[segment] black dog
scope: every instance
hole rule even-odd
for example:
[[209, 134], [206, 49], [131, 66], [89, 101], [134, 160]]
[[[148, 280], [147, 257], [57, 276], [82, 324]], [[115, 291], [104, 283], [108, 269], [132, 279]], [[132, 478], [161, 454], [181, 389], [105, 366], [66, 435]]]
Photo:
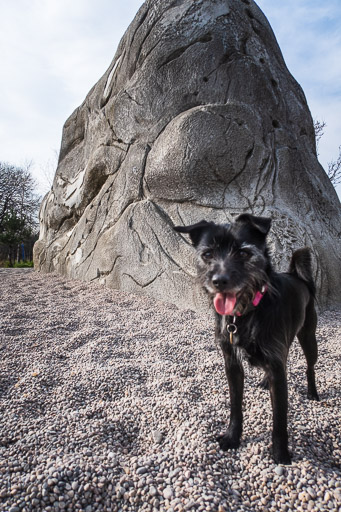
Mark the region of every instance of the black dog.
[[304, 352], [307, 362], [308, 399], [319, 400], [316, 388], [314, 366], [317, 360], [317, 347], [315, 335], [317, 317], [314, 305], [315, 288], [312, 275], [310, 250], [306, 248], [296, 251], [293, 255], [288, 273], [277, 273], [273, 271], [266, 242], [272, 219], [242, 214], [230, 225], [219, 225], [204, 221], [185, 227], [175, 227], [176, 231], [189, 234], [198, 256], [198, 276], [202, 285], [212, 299], [216, 313], [216, 339], [222, 347], [230, 394], [231, 407], [230, 422], [227, 432], [218, 438], [221, 449], [226, 450], [239, 447], [242, 430], [242, 403], [244, 376], [241, 356], [248, 359], [250, 364], [262, 367], [265, 371], [264, 387], [269, 387], [273, 411], [273, 452], [276, 463], [291, 464], [288, 448], [287, 417], [287, 391], [286, 364], [289, 348], [296, 334]]

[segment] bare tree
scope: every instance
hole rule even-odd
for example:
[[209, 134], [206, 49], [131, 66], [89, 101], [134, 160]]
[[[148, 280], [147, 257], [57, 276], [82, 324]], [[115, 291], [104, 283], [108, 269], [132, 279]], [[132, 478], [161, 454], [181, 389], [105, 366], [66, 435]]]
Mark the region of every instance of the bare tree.
[[[341, 183], [341, 146], [339, 146], [339, 155], [337, 160], [329, 162], [328, 165], [327, 174], [332, 184], [335, 186]], [[324, 133], [324, 128], [326, 127], [326, 123], [324, 121], [314, 120], [314, 128], [315, 132], [316, 144], [318, 150], [318, 145], [320, 140]]]
[[39, 207], [41, 199], [35, 192], [36, 184], [31, 174], [29, 164], [24, 168], [17, 167], [7, 163], [0, 162], [0, 242], [8, 247], [8, 251], [10, 262], [12, 265], [16, 246], [20, 243], [27, 241], [37, 232]]
[[14, 211], [20, 220], [24, 221], [27, 227], [34, 229], [37, 225], [37, 215], [41, 198], [35, 192], [36, 184], [31, 174], [29, 164], [24, 168], [17, 167], [0, 161], [0, 233], [2, 229], [5, 216]]
[[328, 163], [328, 168], [327, 173], [330, 180], [334, 186], [335, 186], [341, 183], [341, 146], [339, 146], [339, 154], [337, 160]]
[[47, 192], [52, 189], [53, 182], [58, 164], [58, 159], [59, 155], [57, 150], [55, 149], [53, 153], [49, 159], [47, 160], [45, 164], [41, 166], [41, 170], [44, 177], [44, 189], [45, 187]]
[[[324, 133], [324, 128], [326, 127], [326, 123], [324, 121], [320, 121], [316, 119], [313, 121], [314, 125], [315, 134], [316, 142], [316, 148], [318, 149], [319, 142]], [[318, 151], [317, 152], [318, 155]]]

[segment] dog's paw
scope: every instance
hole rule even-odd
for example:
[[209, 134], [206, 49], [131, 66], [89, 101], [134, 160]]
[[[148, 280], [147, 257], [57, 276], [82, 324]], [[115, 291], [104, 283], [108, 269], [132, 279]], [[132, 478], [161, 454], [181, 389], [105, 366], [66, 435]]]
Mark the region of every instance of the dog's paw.
[[234, 449], [238, 448], [240, 444], [240, 440], [239, 438], [235, 438], [232, 436], [227, 432], [227, 433], [217, 436], [216, 440], [218, 441], [220, 447], [223, 451], [227, 451], [230, 449]]
[[274, 455], [273, 453], [274, 459], [274, 460], [276, 463], [277, 464], [287, 465], [291, 465], [291, 457], [288, 450], [286, 449], [284, 450], [274, 450]]

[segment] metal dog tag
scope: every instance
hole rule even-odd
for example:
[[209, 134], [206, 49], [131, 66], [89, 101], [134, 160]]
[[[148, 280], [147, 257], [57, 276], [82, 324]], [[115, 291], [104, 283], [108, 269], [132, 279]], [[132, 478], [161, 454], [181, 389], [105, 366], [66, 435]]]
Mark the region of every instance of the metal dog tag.
[[235, 324], [236, 317], [234, 317], [233, 320], [233, 322], [228, 324], [227, 327], [227, 332], [229, 333], [230, 337], [230, 343], [233, 344], [233, 336], [237, 331], [238, 330], [236, 325]]

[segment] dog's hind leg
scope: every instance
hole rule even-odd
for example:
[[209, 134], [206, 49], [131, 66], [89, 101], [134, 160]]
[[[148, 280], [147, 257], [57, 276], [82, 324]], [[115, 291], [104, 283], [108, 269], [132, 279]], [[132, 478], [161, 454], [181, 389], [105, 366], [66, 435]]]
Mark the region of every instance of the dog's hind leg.
[[242, 365], [233, 354], [229, 354], [223, 352], [225, 363], [225, 368], [228, 381], [231, 406], [229, 427], [226, 433], [217, 437], [221, 449], [225, 451], [232, 448], [238, 448], [242, 432], [242, 423], [243, 419], [242, 412], [242, 403], [244, 383], [244, 371]]
[[307, 397], [312, 400], [319, 400], [319, 398], [316, 387], [314, 367], [316, 363], [318, 354], [316, 336], [317, 317], [313, 301], [312, 299], [307, 306], [305, 323], [297, 335], [297, 337], [303, 350], [307, 363], [307, 378], [308, 388]]
[[281, 464], [291, 464], [291, 458], [288, 449], [287, 417], [288, 399], [286, 372], [284, 366], [281, 364], [275, 364], [270, 369], [268, 376], [269, 380], [270, 392], [273, 414], [273, 431], [272, 435], [273, 447], [273, 453], [275, 462]]

